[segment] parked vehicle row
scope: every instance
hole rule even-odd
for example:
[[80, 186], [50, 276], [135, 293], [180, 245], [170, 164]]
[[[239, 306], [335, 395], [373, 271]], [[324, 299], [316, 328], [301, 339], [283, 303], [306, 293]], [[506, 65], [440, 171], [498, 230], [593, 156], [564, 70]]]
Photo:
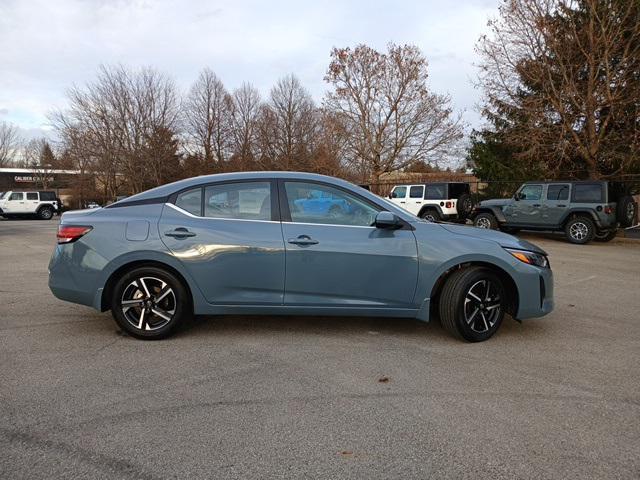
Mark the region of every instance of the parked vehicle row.
[[512, 198], [484, 200], [474, 205], [471, 198], [469, 185], [464, 183], [441, 183], [398, 185], [393, 187], [389, 196], [392, 202], [419, 217], [431, 221], [465, 221], [469, 219], [478, 228], [498, 230], [513, 234], [522, 230], [563, 231], [570, 242], [578, 244], [588, 243], [592, 240], [606, 242], [615, 238], [618, 228], [632, 226], [637, 213], [637, 205], [623, 183], [604, 181], [553, 181], [549, 182], [529, 182], [522, 184]]
[[469, 183], [460, 182], [450, 182], [446, 183], [436, 183], [401, 185], [395, 186], [391, 191], [389, 198], [392, 202], [419, 217], [431, 221], [463, 221], [471, 214], [473, 206]]
[[473, 210], [472, 219], [476, 227], [488, 229], [498, 229], [510, 233], [517, 233], [520, 229], [551, 231], [563, 231], [570, 242], [577, 244], [584, 244], [593, 240], [605, 242], [615, 238], [618, 227], [628, 227], [632, 225], [636, 214], [637, 206], [632, 197], [626, 193], [623, 184], [605, 181], [555, 182], [532, 182], [523, 184], [516, 192], [512, 198], [506, 199], [481, 201]]
[[57, 236], [58, 242], [49, 265], [49, 289], [60, 299], [111, 311], [118, 326], [136, 338], [155, 339], [169, 336], [192, 314], [271, 314], [412, 317], [425, 321], [438, 316], [445, 329], [465, 341], [485, 341], [495, 333], [507, 313], [518, 319], [543, 316], [553, 310], [553, 278], [546, 252], [535, 245], [504, 233], [422, 220], [391, 202], [346, 181], [314, 174], [286, 172], [247, 172], [204, 176], [172, 183], [130, 197], [103, 208], [63, 213]]
[[61, 204], [54, 191], [8, 191], [0, 194], [0, 216], [7, 218], [22, 216], [36, 216], [44, 220], [49, 220], [61, 209]]

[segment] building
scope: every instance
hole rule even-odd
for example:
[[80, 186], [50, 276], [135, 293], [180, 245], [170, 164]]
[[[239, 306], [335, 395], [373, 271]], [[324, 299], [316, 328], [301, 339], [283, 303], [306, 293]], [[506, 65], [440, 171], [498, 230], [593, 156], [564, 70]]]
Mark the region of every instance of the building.
[[66, 204], [71, 198], [72, 194], [72, 188], [79, 172], [75, 170], [42, 169], [22, 168], [0, 168], [0, 192], [18, 190], [50, 190], [55, 191], [57, 196]]

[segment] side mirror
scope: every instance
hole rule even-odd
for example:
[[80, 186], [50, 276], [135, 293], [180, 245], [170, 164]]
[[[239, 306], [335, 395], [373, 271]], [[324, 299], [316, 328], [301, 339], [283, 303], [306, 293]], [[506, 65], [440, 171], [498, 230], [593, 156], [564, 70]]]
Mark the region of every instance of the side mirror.
[[395, 192], [391, 192], [388, 197], [388, 198], [393, 199], [393, 198], [397, 198], [397, 194]]
[[515, 201], [519, 201], [521, 198], [521, 194], [519, 193], [515, 193], [514, 195], [514, 199]]
[[388, 211], [380, 211], [376, 216], [375, 220], [375, 224], [376, 228], [386, 229], [390, 229], [397, 228], [401, 225], [400, 220], [397, 216], [392, 213]]

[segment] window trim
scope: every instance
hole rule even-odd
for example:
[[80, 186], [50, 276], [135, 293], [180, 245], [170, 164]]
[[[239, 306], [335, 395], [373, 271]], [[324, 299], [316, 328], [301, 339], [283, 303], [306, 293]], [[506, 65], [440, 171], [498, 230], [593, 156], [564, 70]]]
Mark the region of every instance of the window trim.
[[[328, 226], [334, 226], [352, 228], [368, 228], [377, 229], [375, 225], [366, 226], [362, 225], [351, 225], [320, 223], [296, 222], [292, 220], [288, 204], [288, 199], [285, 187], [285, 182], [296, 183], [307, 183], [330, 187], [344, 192], [355, 197], [359, 200], [375, 208], [378, 212], [383, 211], [387, 211], [385, 207], [343, 186], [312, 179], [278, 178], [277, 181], [279, 208], [281, 222], [299, 225]], [[403, 226], [397, 230], [415, 230], [410, 224], [402, 218], [397, 216]]]
[[[171, 205], [180, 211], [188, 214], [196, 218], [212, 220], [250, 221], [265, 222], [280, 222], [280, 212], [278, 204], [278, 191], [275, 179], [271, 178], [252, 178], [250, 179], [243, 179], [225, 180], [214, 182], [209, 182], [201, 184], [189, 186], [175, 192], [169, 195], [165, 203]], [[253, 219], [226, 218], [220, 217], [210, 217], [204, 216], [205, 206], [205, 191], [207, 187], [231, 184], [237, 183], [268, 183], [270, 188], [271, 210], [271, 220]], [[194, 215], [176, 205], [177, 198], [181, 193], [197, 189], [201, 189], [201, 202], [200, 215]]]

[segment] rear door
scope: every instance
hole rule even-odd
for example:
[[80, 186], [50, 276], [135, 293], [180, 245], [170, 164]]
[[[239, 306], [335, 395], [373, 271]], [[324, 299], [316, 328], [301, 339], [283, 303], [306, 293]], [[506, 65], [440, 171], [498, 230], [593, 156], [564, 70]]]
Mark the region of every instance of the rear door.
[[39, 203], [40, 202], [38, 192], [25, 192], [25, 208], [30, 212], [36, 213]]
[[559, 225], [569, 208], [570, 184], [566, 183], [548, 184], [545, 200], [543, 204], [542, 216], [546, 223], [552, 225]]
[[173, 196], [163, 210], [159, 224], [159, 233], [164, 243], [184, 266], [195, 280], [209, 303], [215, 304], [246, 305], [250, 304], [281, 305], [283, 301], [285, 257], [284, 246], [278, 208], [275, 182], [268, 180], [222, 182], [190, 188]]
[[413, 185], [409, 187], [409, 194], [407, 200], [407, 204], [405, 208], [413, 214], [417, 216], [423, 206], [424, 200], [424, 195], [425, 185]]
[[[280, 193], [280, 205], [283, 220], [282, 227], [286, 250], [285, 305], [356, 308], [361, 307], [394, 307], [407, 308], [412, 304], [418, 275], [417, 246], [412, 230], [408, 229], [390, 230], [376, 228], [373, 224], [376, 215], [382, 208], [352, 192], [319, 182], [282, 180], [279, 185]], [[312, 215], [297, 207], [300, 200], [309, 197], [309, 192], [320, 190], [340, 204], [342, 209], [335, 215]]]

